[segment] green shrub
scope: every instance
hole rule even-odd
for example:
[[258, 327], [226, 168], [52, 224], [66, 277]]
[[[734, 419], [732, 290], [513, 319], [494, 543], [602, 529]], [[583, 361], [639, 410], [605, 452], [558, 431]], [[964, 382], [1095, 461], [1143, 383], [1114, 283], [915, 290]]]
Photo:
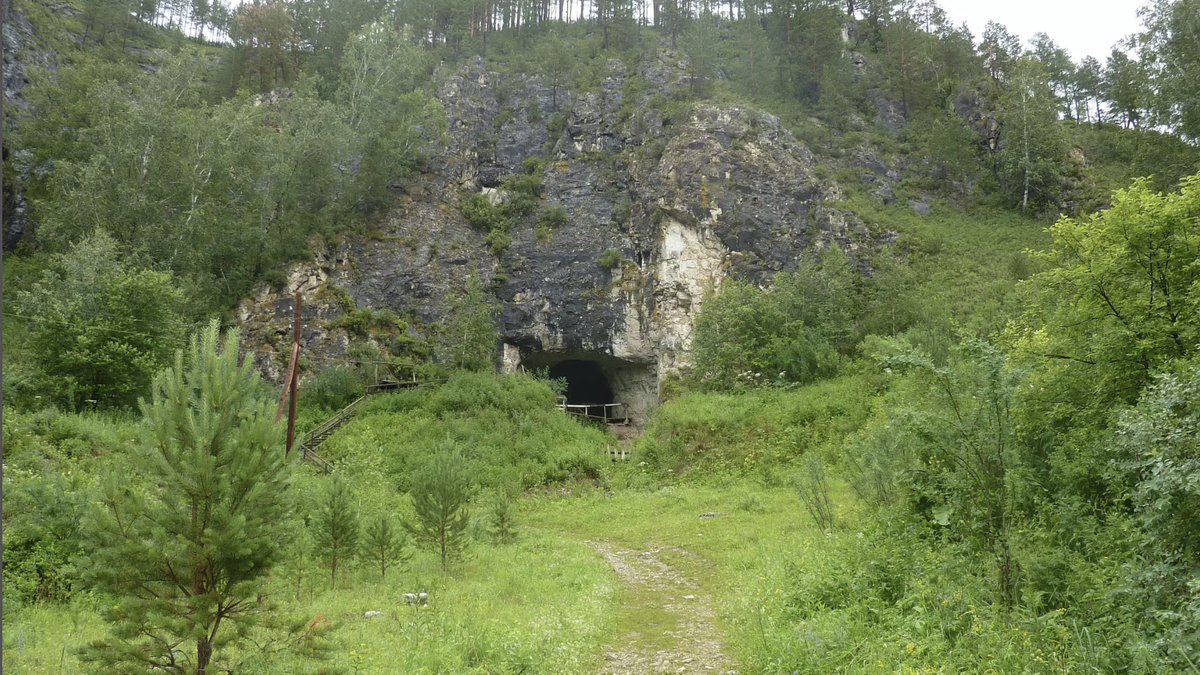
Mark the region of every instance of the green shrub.
[[538, 217], [538, 226], [552, 230], [565, 225], [569, 220], [563, 205], [555, 204], [541, 208]]
[[316, 549], [330, 568], [331, 587], [336, 585], [337, 572], [340, 567], [344, 576], [346, 567], [350, 565], [358, 552], [361, 531], [358, 512], [350, 489], [341, 475], [334, 475], [326, 486], [326, 490], [313, 517], [313, 530]]
[[510, 175], [502, 182], [502, 187], [508, 194], [508, 201], [501, 207], [508, 218], [515, 219], [528, 215], [535, 210], [540, 199], [542, 180], [535, 160], [535, 164], [530, 165], [528, 159], [522, 168], [532, 168], [533, 172]]
[[414, 472], [449, 439], [453, 440], [466, 462], [472, 479], [480, 489], [526, 489], [547, 483], [599, 476], [607, 437], [601, 431], [579, 424], [556, 408], [554, 392], [545, 384], [528, 375], [501, 375], [485, 372], [458, 372], [440, 386], [375, 395], [366, 401], [355, 420], [324, 444], [322, 453], [337, 464], [382, 461], [385, 474], [403, 491], [409, 490]]
[[493, 206], [485, 195], [481, 193], [472, 193], [463, 200], [461, 206], [462, 212], [468, 223], [478, 230], [485, 232], [502, 231], [507, 232], [511, 224], [501, 207]]
[[511, 235], [506, 231], [500, 230], [493, 230], [485, 235], [484, 240], [487, 244], [491, 253], [499, 258], [507, 249], [511, 245], [512, 239]]
[[307, 403], [329, 410], [341, 409], [363, 394], [365, 383], [357, 369], [339, 365], [330, 365], [323, 368], [313, 377], [303, 382], [299, 398]]
[[618, 249], [612, 248], [608, 248], [597, 258], [596, 262], [602, 267], [610, 270], [615, 269], [623, 265], [627, 260]]
[[716, 294], [705, 300], [702, 311], [696, 321], [693, 366], [687, 375], [691, 384], [703, 388], [751, 387], [772, 384], [810, 383], [835, 374], [844, 354], [851, 351], [855, 342], [853, 273], [844, 254], [834, 248], [819, 264], [803, 263], [796, 272], [776, 275], [772, 288], [764, 290], [745, 282], [728, 280]]

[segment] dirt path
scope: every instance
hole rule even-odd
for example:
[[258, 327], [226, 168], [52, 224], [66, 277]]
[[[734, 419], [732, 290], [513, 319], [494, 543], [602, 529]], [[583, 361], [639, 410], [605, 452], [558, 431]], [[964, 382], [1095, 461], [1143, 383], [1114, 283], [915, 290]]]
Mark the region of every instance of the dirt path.
[[711, 600], [696, 582], [661, 560], [666, 555], [685, 557], [692, 556], [681, 548], [661, 547], [639, 552], [605, 542], [583, 542], [604, 556], [613, 567], [626, 589], [626, 598], [619, 617], [619, 637], [605, 649], [605, 661], [598, 672], [602, 675], [658, 675], [666, 673], [708, 673], [733, 674], [737, 672], [724, 652], [724, 646], [714, 627]]

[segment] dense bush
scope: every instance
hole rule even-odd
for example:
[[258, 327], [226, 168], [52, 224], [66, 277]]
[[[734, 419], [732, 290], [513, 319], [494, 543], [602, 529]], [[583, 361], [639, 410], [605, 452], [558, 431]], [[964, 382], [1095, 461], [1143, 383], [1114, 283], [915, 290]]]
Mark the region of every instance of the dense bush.
[[793, 389], [760, 389], [734, 394], [691, 392], [665, 403], [657, 410], [637, 448], [638, 454], [657, 469], [679, 471], [688, 467], [699, 476], [741, 474], [779, 482], [808, 451], [824, 451], [841, 443], [842, 439], [865, 423], [870, 412], [875, 388], [872, 375], [851, 375], [821, 382], [809, 387]]
[[704, 389], [719, 389], [776, 384], [807, 384], [836, 373], [843, 354], [853, 347], [855, 337], [853, 275], [846, 257], [835, 248], [818, 264], [805, 263], [795, 272], [776, 275], [772, 286], [764, 290], [746, 282], [731, 280], [705, 300], [695, 326], [694, 363], [687, 376], [692, 385]]
[[40, 281], [18, 295], [16, 305], [20, 314], [27, 316], [28, 350], [34, 369], [33, 381], [13, 391], [27, 405], [34, 396], [71, 409], [90, 407], [132, 407], [148, 390], [151, 376], [166, 363], [183, 333], [182, 312], [183, 298], [171, 273], [134, 268], [122, 261], [116, 241], [101, 229], [56, 258], [53, 268], [45, 271]]
[[480, 488], [522, 489], [575, 478], [598, 478], [606, 436], [597, 430], [584, 427], [557, 410], [551, 388], [527, 375], [496, 375], [488, 373], [458, 373], [442, 386], [370, 397], [352, 425], [325, 444], [325, 452], [334, 463], [382, 462], [381, 469], [402, 493], [410, 488], [413, 474], [450, 439], [459, 448], [473, 482]]
[[543, 228], [554, 229], [565, 225], [568, 221], [568, 217], [563, 206], [555, 204], [541, 209], [538, 216], [538, 225]]
[[621, 266], [627, 262], [625, 258], [617, 248], [608, 248], [603, 251], [596, 261], [599, 266], [605, 269], [612, 270]]
[[1182, 668], [1200, 652], [1200, 520], [1196, 516], [1200, 507], [1200, 367], [1189, 365], [1178, 374], [1166, 375], [1147, 390], [1140, 403], [1122, 417], [1116, 437], [1123, 456], [1120, 463], [1128, 483], [1136, 521], [1144, 534], [1138, 543], [1138, 564], [1130, 583], [1127, 598], [1143, 607], [1138, 621], [1167, 659]]
[[331, 410], [336, 410], [344, 407], [363, 394], [365, 383], [357, 369], [338, 365], [331, 365], [323, 368], [314, 376], [304, 382], [299, 396], [305, 403]]

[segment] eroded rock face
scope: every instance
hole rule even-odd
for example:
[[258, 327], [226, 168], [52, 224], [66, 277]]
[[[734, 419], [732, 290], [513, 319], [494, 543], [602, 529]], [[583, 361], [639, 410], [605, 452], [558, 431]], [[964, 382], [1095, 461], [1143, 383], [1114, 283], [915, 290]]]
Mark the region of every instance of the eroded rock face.
[[[39, 45], [34, 35], [33, 27], [23, 13], [4, 2], [2, 29], [3, 61], [3, 100], [7, 110], [10, 105], [14, 114], [5, 114], [4, 133], [10, 134], [17, 130], [17, 118], [29, 111], [29, 103], [24, 99], [23, 90], [29, 82], [29, 70], [33, 68], [52, 73], [55, 69], [55, 57], [52, 51]], [[30, 172], [28, 152], [10, 152], [10, 148], [6, 143], [3, 153], [3, 163], [17, 167], [14, 174], [22, 180], [15, 182], [6, 179], [3, 192], [3, 248], [7, 251], [15, 248], [34, 227], [29, 214], [30, 206], [20, 185]]]
[[[504, 368], [582, 358], [599, 361], [619, 402], [627, 403], [635, 417], [656, 403], [660, 379], [688, 363], [694, 320], [706, 295], [730, 275], [766, 285], [777, 272], [793, 270], [800, 260], [835, 242], [853, 256], [870, 236], [854, 216], [825, 203], [842, 197], [837, 185], [813, 178], [814, 156], [770, 115], [746, 108], [701, 104], [673, 117], [650, 105], [650, 93], [626, 87], [630, 74], [619, 60], [611, 60], [598, 92], [554, 91], [538, 79], [489, 73], [478, 57], [448, 77], [437, 95], [448, 115], [448, 142], [431, 160], [427, 172], [412, 179], [381, 223], [379, 236], [349, 239], [317, 253], [313, 262], [298, 267], [284, 293], [303, 291], [320, 305], [321, 289], [305, 291], [313, 283], [343, 287], [360, 307], [388, 308], [415, 318], [416, 331], [442, 323], [449, 299], [472, 273], [491, 283], [500, 306], [497, 318]], [[536, 216], [514, 224], [511, 244], [498, 259], [460, 214], [459, 201], [471, 192], [483, 192], [496, 204], [502, 197], [495, 189], [532, 157], [543, 162], [541, 207], [562, 206], [568, 222], [548, 232], [534, 228]], [[282, 349], [288, 317], [270, 292], [242, 304], [248, 335]], [[687, 85], [678, 58], [665, 50], [635, 73], [662, 95]], [[319, 331], [307, 347], [316, 360], [344, 349], [344, 336]], [[314, 313], [335, 317], [341, 310], [326, 300]], [[610, 249], [620, 253], [620, 263], [601, 266], [599, 260]], [[553, 126], [555, 98], [565, 119]]]

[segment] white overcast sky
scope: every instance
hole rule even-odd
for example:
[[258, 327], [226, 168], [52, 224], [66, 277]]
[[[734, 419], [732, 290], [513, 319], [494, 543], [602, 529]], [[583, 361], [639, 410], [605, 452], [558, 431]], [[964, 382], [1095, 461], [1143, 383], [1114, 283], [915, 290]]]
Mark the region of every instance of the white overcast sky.
[[985, 2], [978, 0], [938, 0], [956, 26], [966, 21], [977, 43], [988, 20], [992, 20], [1005, 25], [1011, 33], [1018, 35], [1026, 47], [1035, 32], [1045, 32], [1058, 44], [1069, 51], [1075, 62], [1090, 54], [1103, 63], [1116, 42], [1127, 35], [1142, 29], [1136, 11], [1143, 4], [1142, 0], [1002, 0]]

